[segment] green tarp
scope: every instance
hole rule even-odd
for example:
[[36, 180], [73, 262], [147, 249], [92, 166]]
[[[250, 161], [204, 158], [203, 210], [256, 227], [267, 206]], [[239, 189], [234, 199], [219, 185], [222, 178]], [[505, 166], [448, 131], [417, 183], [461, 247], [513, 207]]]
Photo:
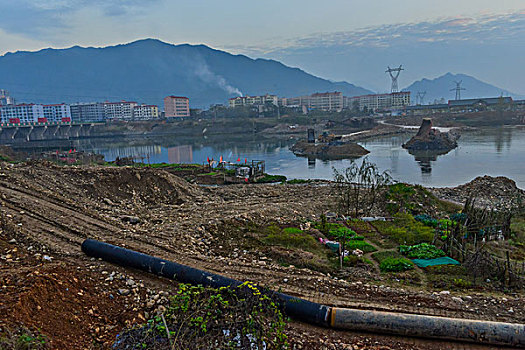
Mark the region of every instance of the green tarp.
[[412, 261], [419, 267], [424, 267], [440, 265], [460, 265], [460, 263], [456, 260], [449, 257], [439, 257], [441, 258], [429, 259], [413, 259]]

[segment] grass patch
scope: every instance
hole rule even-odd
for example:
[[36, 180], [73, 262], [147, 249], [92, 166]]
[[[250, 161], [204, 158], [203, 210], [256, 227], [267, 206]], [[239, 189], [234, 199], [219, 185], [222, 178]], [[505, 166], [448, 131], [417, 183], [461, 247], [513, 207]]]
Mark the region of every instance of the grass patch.
[[393, 222], [384, 221], [386, 222], [379, 221], [374, 222], [374, 226], [383, 234], [399, 244], [412, 245], [423, 243], [428, 243], [432, 241], [434, 236], [434, 229], [423, 224], [415, 220], [410, 214], [397, 213]]
[[460, 265], [439, 265], [437, 266], [430, 266], [423, 269], [427, 277], [428, 282], [431, 287], [441, 289], [463, 289], [472, 287], [471, 278], [464, 267]]
[[404, 271], [411, 270], [415, 267], [414, 266], [413, 262], [405, 258], [398, 258], [388, 257], [390, 258], [385, 258], [380, 264], [380, 270], [383, 272], [399, 272]]
[[358, 249], [364, 252], [365, 253], [375, 252], [377, 250], [375, 247], [368, 243], [362, 240], [350, 240], [346, 242], [345, 247], [346, 250], [351, 251]]
[[378, 252], [374, 253], [370, 256], [379, 263], [380, 263], [386, 259], [393, 258], [402, 258], [402, 255], [396, 251], [380, 251], [382, 252]]
[[308, 234], [297, 228], [291, 227], [283, 229], [275, 225], [272, 225], [267, 228], [268, 235], [264, 239], [264, 243], [272, 245], [278, 245], [287, 248], [298, 248], [303, 249], [309, 251], [316, 251], [320, 248], [320, 243], [312, 236]]
[[5, 330], [0, 333], [0, 349], [4, 350], [37, 350], [50, 349], [46, 338], [42, 335], [25, 328], [20, 328], [16, 330]]

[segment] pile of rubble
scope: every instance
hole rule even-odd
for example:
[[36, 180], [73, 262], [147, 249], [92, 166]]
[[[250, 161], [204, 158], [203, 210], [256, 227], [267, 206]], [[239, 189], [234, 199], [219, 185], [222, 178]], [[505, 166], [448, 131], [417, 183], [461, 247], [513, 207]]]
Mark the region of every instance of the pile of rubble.
[[466, 184], [451, 188], [434, 188], [430, 190], [439, 198], [448, 201], [464, 204], [468, 198], [474, 198], [476, 207], [500, 210], [515, 210], [525, 204], [525, 191], [517, 187], [515, 181], [505, 177], [493, 177], [487, 176], [478, 177]]

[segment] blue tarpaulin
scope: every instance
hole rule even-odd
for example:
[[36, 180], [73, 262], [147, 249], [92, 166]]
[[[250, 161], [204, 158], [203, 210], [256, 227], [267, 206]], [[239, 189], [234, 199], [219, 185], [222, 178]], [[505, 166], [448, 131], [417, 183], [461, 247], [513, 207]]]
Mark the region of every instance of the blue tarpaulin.
[[413, 259], [412, 261], [419, 267], [424, 267], [442, 265], [460, 265], [460, 263], [456, 260], [449, 257], [439, 257], [441, 258], [429, 259]]

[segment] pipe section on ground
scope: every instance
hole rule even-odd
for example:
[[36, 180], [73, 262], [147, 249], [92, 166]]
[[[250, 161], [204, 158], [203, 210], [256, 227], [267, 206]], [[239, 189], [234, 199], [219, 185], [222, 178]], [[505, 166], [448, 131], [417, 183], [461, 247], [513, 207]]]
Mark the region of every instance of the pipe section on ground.
[[334, 328], [396, 335], [472, 342], [484, 344], [525, 347], [525, 325], [508, 323], [451, 318], [377, 311], [336, 308], [331, 308], [330, 326]]
[[[285, 313], [289, 316], [301, 321], [320, 326], [329, 326], [333, 328], [395, 335], [463, 341], [485, 344], [525, 347], [525, 325], [505, 323], [451, 318], [354, 309], [334, 308], [287, 295], [282, 293], [272, 292], [271, 295], [283, 303]], [[236, 287], [243, 283], [236, 280], [120, 247], [87, 238], [82, 244], [82, 251], [87, 255], [126, 267], [135, 268], [184, 283], [207, 286], [215, 288], [231, 286]]]
[[[126, 267], [134, 268], [178, 281], [184, 283], [207, 286], [215, 288], [226, 287], [231, 286], [236, 287], [243, 283], [236, 280], [201, 270], [120, 247], [87, 238], [82, 244], [82, 251], [89, 256], [97, 258]], [[328, 326], [329, 307], [302, 299], [276, 292], [271, 292], [271, 296], [275, 297], [283, 304], [285, 313], [289, 316], [299, 319], [311, 324]]]

